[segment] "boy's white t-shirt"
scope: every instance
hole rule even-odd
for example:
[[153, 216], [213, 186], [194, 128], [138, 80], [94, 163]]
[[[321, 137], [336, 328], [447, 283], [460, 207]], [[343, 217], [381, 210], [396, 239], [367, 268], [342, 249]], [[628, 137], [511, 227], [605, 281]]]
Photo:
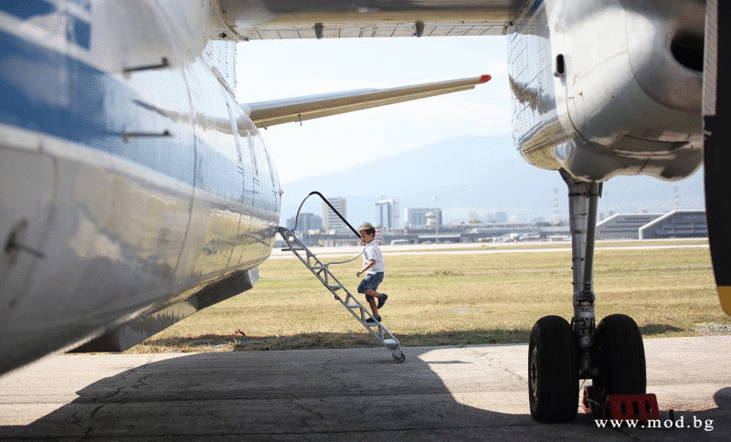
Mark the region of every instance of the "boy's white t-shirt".
[[367, 270], [366, 274], [374, 274], [380, 272], [385, 272], [385, 266], [384, 259], [382, 253], [375, 240], [374, 240], [367, 244], [363, 256], [363, 266], [368, 265], [371, 260], [375, 260], [376, 262], [374, 266]]

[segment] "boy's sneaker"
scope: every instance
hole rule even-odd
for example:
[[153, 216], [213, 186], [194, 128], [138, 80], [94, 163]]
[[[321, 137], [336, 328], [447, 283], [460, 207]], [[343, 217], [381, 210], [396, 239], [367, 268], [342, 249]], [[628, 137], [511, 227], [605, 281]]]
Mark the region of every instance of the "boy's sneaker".
[[369, 318], [364, 322], [369, 323], [381, 322], [381, 318], [379, 315], [375, 315], [371, 318]]
[[379, 309], [381, 309], [386, 302], [388, 298], [388, 295], [382, 293], [378, 298], [378, 302], [377, 307]]

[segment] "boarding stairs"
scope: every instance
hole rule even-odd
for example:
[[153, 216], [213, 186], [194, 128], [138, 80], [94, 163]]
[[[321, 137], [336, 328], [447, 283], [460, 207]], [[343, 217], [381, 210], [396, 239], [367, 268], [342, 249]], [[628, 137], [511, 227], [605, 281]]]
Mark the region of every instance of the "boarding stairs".
[[[283, 227], [279, 227], [278, 232], [286, 242], [288, 247], [281, 250], [293, 252], [312, 273], [355, 318], [364, 326], [367, 331], [377, 339], [391, 352], [394, 359], [400, 363], [405, 362], [405, 356], [400, 348], [400, 343], [386, 327], [381, 322], [377, 321], [364, 305], [360, 303], [342, 283], [334, 276], [329, 267], [330, 265], [344, 263], [338, 262], [324, 263], [318, 259], [312, 251], [306, 247], [298, 237], [291, 231]], [[366, 322], [370, 318], [375, 322]]]

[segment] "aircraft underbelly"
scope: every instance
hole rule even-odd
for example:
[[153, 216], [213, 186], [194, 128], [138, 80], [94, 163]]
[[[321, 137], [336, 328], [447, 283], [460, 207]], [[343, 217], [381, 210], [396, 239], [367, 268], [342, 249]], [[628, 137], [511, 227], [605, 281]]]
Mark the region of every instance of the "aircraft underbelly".
[[701, 165], [701, 121], [697, 111], [673, 108], [655, 99], [636, 80], [636, 73], [629, 68], [627, 54], [623, 53], [603, 61], [587, 75], [577, 80], [567, 91], [567, 115], [577, 133], [571, 142], [556, 149], [557, 156], [566, 169], [579, 178], [602, 181], [619, 174], [628, 175], [643, 174], [668, 179], [684, 178], [693, 173]]
[[186, 232], [193, 188], [186, 189], [133, 164], [119, 165], [124, 161], [81, 146], [48, 137], [41, 137], [43, 152], [30, 153], [8, 148], [0, 149], [0, 162], [3, 168], [2, 180], [1, 225], [17, 225], [20, 220], [27, 220], [27, 228], [15, 238], [26, 248], [37, 251], [20, 250], [3, 256], [2, 267], [3, 283], [0, 287], [0, 327], [3, 338], [0, 342], [0, 360], [16, 361], [55, 349], [99, 330], [110, 323], [117, 323], [145, 306], [165, 298], [174, 289], [175, 273]]
[[[3, 238], [10, 238], [10, 228], [16, 228], [15, 241], [25, 249], [4, 254], [1, 268], [3, 283], [0, 287], [0, 360], [23, 361], [59, 348], [83, 337], [113, 329], [127, 322], [195, 296], [205, 287], [233, 278], [226, 286], [220, 285], [216, 296], [228, 297], [251, 287], [256, 280], [243, 272], [255, 267], [268, 256], [271, 249], [271, 226], [277, 224], [277, 212], [254, 213], [249, 203], [228, 201], [207, 191], [188, 186], [124, 160], [86, 148], [46, 137], [43, 141], [44, 153], [4, 148], [0, 149], [0, 157], [3, 197], [0, 201]], [[182, 256], [195, 257], [190, 266], [179, 265]], [[206, 301], [198, 300], [196, 306], [205, 306]], [[0, 362], [0, 372], [8, 370]]]
[[49, 226], [52, 220], [57, 192], [57, 172], [54, 161], [49, 157], [40, 153], [21, 149], [0, 149], [0, 238], [4, 239], [2, 244], [4, 252], [0, 258], [0, 321], [20, 302], [21, 295], [29, 288], [33, 271], [39, 264], [39, 254], [44, 255], [41, 251], [45, 249]]
[[[702, 160], [702, 145], [700, 109], [702, 75], [697, 62], [693, 61], [692, 49], [685, 48], [680, 52], [676, 47], [694, 39], [695, 34], [702, 41], [704, 15], [702, 1], [692, 0], [674, 2], [623, 0], [613, 4], [609, 2], [588, 2], [578, 14], [591, 11], [591, 19], [553, 23], [557, 36], [554, 50], [559, 54], [570, 49], [565, 58], [564, 73], [555, 80], [566, 96], [559, 105], [564, 106], [568, 122], [576, 130], [572, 140], [556, 149], [557, 156], [566, 169], [578, 179], [602, 181], [616, 175], [643, 174], [665, 179], [679, 179], [687, 177], [700, 167]], [[601, 36], [613, 35], [609, 40]]]
[[549, 0], [518, 26], [510, 44], [513, 52], [525, 45], [525, 55], [511, 56], [511, 83], [514, 93], [514, 124], [518, 146], [527, 160], [537, 166], [550, 169], [564, 169], [576, 178], [588, 181], [604, 181], [616, 175], [649, 175], [665, 179], [681, 179], [698, 170], [702, 161], [702, 142], [700, 108], [702, 76], [697, 58], [697, 48], [702, 47], [703, 1], [691, 0], [677, 2], [621, 0], [612, 2], [593, 0], [574, 5]]

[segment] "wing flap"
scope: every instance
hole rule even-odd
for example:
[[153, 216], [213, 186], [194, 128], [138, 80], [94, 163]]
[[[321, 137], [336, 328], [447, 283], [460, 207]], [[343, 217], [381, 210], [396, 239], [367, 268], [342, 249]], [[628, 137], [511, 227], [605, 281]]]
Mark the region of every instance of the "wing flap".
[[264, 128], [278, 124], [307, 120], [413, 100], [455, 92], [473, 89], [476, 85], [484, 83], [492, 79], [488, 74], [477, 77], [444, 81], [425, 84], [383, 89], [364, 89], [301, 97], [251, 103], [242, 106], [257, 127]]
[[480, 23], [465, 26], [457, 23], [452, 23], [424, 25], [423, 29], [414, 23], [400, 25], [388, 24], [370, 24], [359, 26], [353, 24], [343, 25], [333, 23], [322, 25], [322, 34], [318, 36], [319, 30], [311, 23], [303, 25], [272, 24], [252, 26], [240, 29], [237, 33], [246, 40], [301, 39], [332, 38], [377, 38], [422, 36], [433, 37], [458, 36], [475, 36], [504, 35], [507, 24], [498, 24]]
[[389, 37], [410, 36], [432, 36], [503, 35], [505, 30], [527, 5], [527, 0], [354, 0], [350, 1], [334, 0], [260, 0], [255, 3], [248, 0], [220, 0], [221, 14], [227, 26], [241, 38], [249, 40], [269, 39]]

